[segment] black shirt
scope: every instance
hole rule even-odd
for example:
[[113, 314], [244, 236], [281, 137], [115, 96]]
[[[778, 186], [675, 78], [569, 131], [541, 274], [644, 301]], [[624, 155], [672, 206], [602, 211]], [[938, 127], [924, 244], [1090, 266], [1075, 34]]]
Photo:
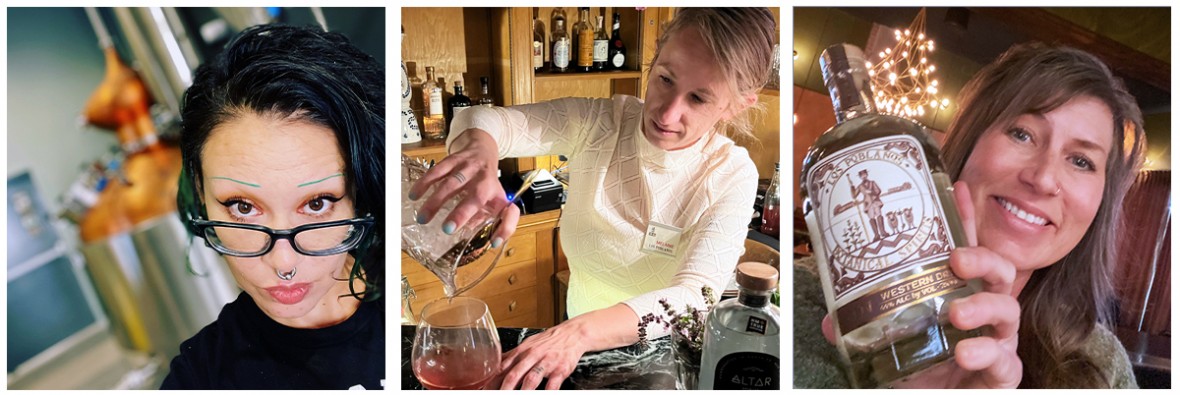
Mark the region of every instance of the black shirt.
[[243, 291], [235, 301], [225, 306], [215, 321], [181, 344], [180, 354], [172, 360], [169, 374], [160, 389], [341, 389], [358, 389], [381, 390], [385, 374], [384, 298], [374, 302], [363, 302], [351, 317], [337, 325], [316, 329], [300, 329], [287, 327], [272, 320], [262, 312], [249, 295]]

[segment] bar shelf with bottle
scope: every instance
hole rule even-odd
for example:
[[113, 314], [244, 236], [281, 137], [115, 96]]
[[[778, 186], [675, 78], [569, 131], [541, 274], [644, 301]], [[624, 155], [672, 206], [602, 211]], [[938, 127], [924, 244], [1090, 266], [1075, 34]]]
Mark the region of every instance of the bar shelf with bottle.
[[[672, 9], [654, 8], [639, 10], [633, 7], [590, 7], [587, 22], [597, 29], [597, 16], [602, 15], [606, 34], [611, 34], [614, 13], [619, 14], [619, 35], [625, 49], [622, 69], [593, 72], [576, 72], [572, 66], [568, 73], [534, 72], [532, 50], [534, 14], [544, 27], [544, 58], [549, 59], [552, 7], [474, 8], [403, 8], [402, 26], [406, 30], [401, 54], [413, 87], [413, 108], [422, 126], [426, 111], [420, 90], [426, 66], [435, 67], [437, 85], [443, 88], [442, 100], [445, 104], [453, 94], [452, 85], [460, 79], [474, 102], [479, 93], [479, 78], [486, 75], [490, 81], [490, 95], [495, 105], [502, 106], [532, 103], [563, 97], [609, 97], [617, 93], [642, 97], [647, 76], [639, 70], [654, 57], [656, 26], [672, 17]], [[556, 169], [561, 163], [556, 157], [537, 157], [502, 161], [501, 170], [507, 172], [520, 172], [538, 168]], [[404, 146], [402, 151], [409, 155], [437, 157], [445, 156], [445, 150], [429, 142]], [[568, 33], [579, 20], [577, 8], [565, 6]]]
[[581, 73], [538, 73], [534, 79], [539, 82], [577, 80], [579, 81], [592, 80], [636, 79], [640, 79], [642, 75], [641, 71], [620, 70], [618, 71], [608, 71]]

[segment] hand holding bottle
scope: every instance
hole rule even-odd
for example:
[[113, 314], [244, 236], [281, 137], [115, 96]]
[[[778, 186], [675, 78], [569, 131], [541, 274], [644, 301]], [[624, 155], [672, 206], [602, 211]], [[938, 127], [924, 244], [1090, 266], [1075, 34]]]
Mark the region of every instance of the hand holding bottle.
[[[1016, 388], [1022, 379], [1023, 365], [1017, 353], [1020, 305], [1012, 293], [1015, 276], [1015, 265], [989, 248], [977, 243], [974, 207], [971, 201], [969, 188], [964, 182], [956, 182], [954, 194], [969, 246], [957, 248], [951, 253], [950, 266], [955, 275], [965, 280], [981, 279], [985, 285], [982, 291], [950, 303], [949, 314], [951, 324], [962, 331], [990, 326], [983, 336], [962, 340], [956, 345], [954, 361], [938, 365], [902, 381], [893, 383], [894, 388]], [[825, 338], [834, 343], [835, 339], [830, 316], [825, 316], [822, 327]]]
[[449, 234], [467, 222], [482, 206], [500, 214], [502, 223], [493, 236], [492, 245], [497, 248], [514, 233], [520, 214], [516, 206], [510, 204], [497, 176], [498, 162], [497, 145], [493, 138], [485, 131], [475, 128], [466, 130], [452, 142], [449, 155], [434, 166], [410, 189], [409, 196], [412, 200], [422, 199], [428, 190], [433, 190], [421, 207], [417, 223], [427, 224], [437, 213], [441, 206], [457, 193], [463, 192], [467, 195], [449, 214], [443, 226], [445, 232]]

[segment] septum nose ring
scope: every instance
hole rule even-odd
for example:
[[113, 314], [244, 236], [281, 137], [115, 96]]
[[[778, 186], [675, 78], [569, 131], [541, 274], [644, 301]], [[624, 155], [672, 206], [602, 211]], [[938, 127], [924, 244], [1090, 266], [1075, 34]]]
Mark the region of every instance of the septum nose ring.
[[293, 267], [291, 271], [286, 273], [283, 272], [276, 268], [275, 270], [278, 277], [283, 280], [289, 280], [293, 279], [296, 274], [297, 270], [298, 269]]

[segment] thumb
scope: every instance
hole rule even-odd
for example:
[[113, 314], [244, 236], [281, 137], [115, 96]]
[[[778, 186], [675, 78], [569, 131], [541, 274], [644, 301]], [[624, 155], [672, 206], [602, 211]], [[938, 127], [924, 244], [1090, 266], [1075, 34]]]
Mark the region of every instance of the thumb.
[[954, 199], [967, 240], [969, 246], [978, 246], [976, 231], [976, 222], [973, 201], [972, 201], [970, 189], [965, 182], [959, 181], [954, 183]]
[[510, 202], [507, 206], [502, 209], [500, 215], [501, 222], [499, 228], [495, 231], [493, 243], [494, 248], [501, 247], [515, 231], [520, 217], [520, 211], [518, 207]]

